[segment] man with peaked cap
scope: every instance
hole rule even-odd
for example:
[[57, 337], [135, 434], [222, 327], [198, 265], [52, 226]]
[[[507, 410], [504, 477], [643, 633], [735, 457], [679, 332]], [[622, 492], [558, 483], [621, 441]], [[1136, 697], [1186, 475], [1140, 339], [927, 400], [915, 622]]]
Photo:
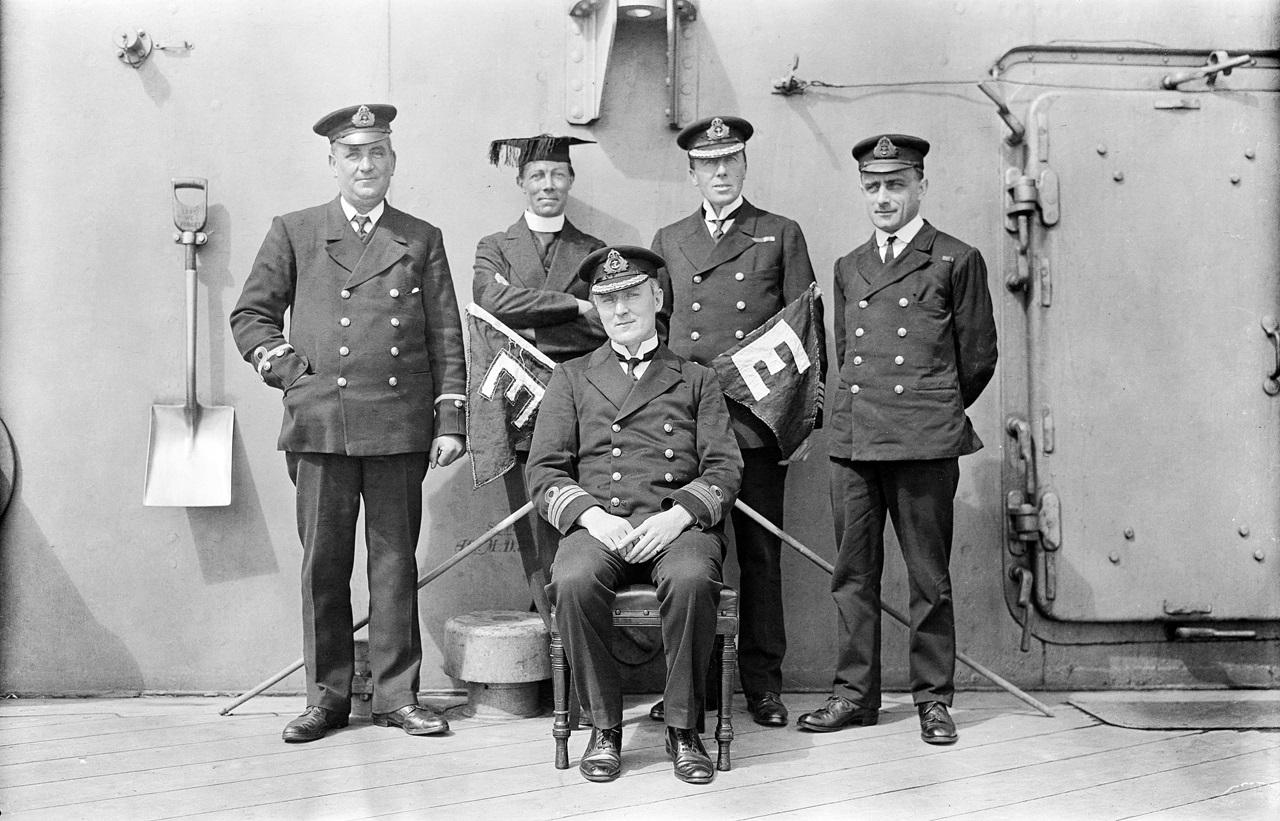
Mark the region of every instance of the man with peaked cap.
[[440, 230], [387, 204], [385, 197], [397, 164], [390, 137], [394, 106], [370, 104], [343, 108], [322, 118], [312, 129], [330, 143], [329, 162], [340, 193], [329, 203], [275, 217], [229, 320], [240, 351], [269, 386], [283, 391], [284, 421], [279, 439], [296, 492], [298, 526], [303, 548], [302, 591], [307, 710], [284, 728], [285, 742], [313, 741], [348, 723], [354, 651], [350, 591], [357, 519], [363, 499], [369, 587], [369, 647], [375, 723], [418, 735], [448, 732], [445, 719], [417, 706], [421, 658], [415, 553], [421, 522], [423, 480], [428, 467], [447, 466], [464, 453], [465, 362], [458, 308]]
[[666, 663], [666, 748], [677, 778], [690, 783], [709, 783], [715, 772], [698, 732], [705, 692], [705, 679], [714, 643], [725, 538], [722, 525], [738, 489], [742, 462], [731, 432], [722, 392], [713, 370], [681, 358], [659, 341], [656, 320], [665, 298], [655, 276], [664, 260], [646, 249], [622, 246], [601, 248], [584, 259], [577, 274], [587, 282], [609, 341], [590, 353], [559, 365], [551, 376], [535, 426], [528, 467], [530, 486], [540, 514], [561, 534], [549, 587], [577, 692], [591, 714], [593, 729], [578, 769], [590, 781], [612, 781], [620, 774], [622, 704], [620, 671], [612, 653], [614, 591], [630, 582], [653, 583], [658, 589]]
[[[473, 298], [477, 304], [529, 340], [556, 363], [596, 350], [606, 339], [600, 320], [588, 298], [588, 283], [576, 276], [580, 262], [605, 243], [575, 227], [563, 214], [576, 176], [570, 158], [570, 146], [594, 143], [587, 139], [546, 135], [496, 140], [490, 144], [490, 162], [518, 166], [516, 183], [525, 196], [526, 206], [522, 216], [504, 232], [490, 234], [479, 241], [474, 265]], [[542, 518], [535, 515], [516, 523], [515, 531], [534, 601], [544, 619], [550, 619], [545, 587], [558, 536]], [[523, 470], [528, 456], [528, 440], [517, 444], [517, 466], [503, 475], [510, 507], [514, 511], [530, 500]]]
[[[691, 125], [677, 136], [677, 145], [688, 153], [688, 178], [703, 198], [696, 212], [656, 232], [651, 248], [666, 260], [663, 282], [670, 319], [669, 344], [674, 353], [707, 365], [804, 293], [815, 280], [803, 232], [796, 221], [762, 210], [744, 199], [742, 191], [747, 170], [745, 145], [754, 132], [751, 123], [738, 117], [716, 116]], [[739, 673], [747, 705], [756, 723], [770, 727], [785, 726], [789, 716], [779, 694], [783, 688], [782, 665], [786, 647], [782, 585], [780, 540], [742, 512], [733, 511], [733, 526], [740, 576]], [[743, 405], [727, 397], [733, 430], [745, 461], [740, 500], [782, 528], [787, 462], [806, 458], [808, 441], [785, 460], [773, 431]], [[819, 371], [825, 376], [825, 333], [821, 340]], [[650, 714], [660, 721], [664, 704], [658, 703]], [[818, 323], [821, 328], [821, 302], [816, 302]]]
[[909, 660], [912, 694], [920, 718], [922, 739], [929, 744], [954, 744], [958, 735], [949, 711], [954, 692], [955, 644], [954, 613], [949, 567], [953, 526], [953, 502], [959, 478], [958, 458], [982, 447], [965, 412], [991, 380], [997, 360], [996, 330], [984, 259], [977, 249], [935, 229], [918, 214], [927, 189], [923, 163], [930, 144], [916, 136], [885, 134], [862, 139], [852, 150], [859, 167], [862, 191], [874, 231], [867, 241], [835, 263], [833, 303], [839, 379], [829, 423], [832, 501], [838, 550], [831, 590], [839, 612], [837, 663], [832, 694], [824, 706], [799, 718], [801, 728], [821, 732], [877, 723], [880, 700], [880, 598], [886, 516], [892, 520], [906, 565], [909, 585]]

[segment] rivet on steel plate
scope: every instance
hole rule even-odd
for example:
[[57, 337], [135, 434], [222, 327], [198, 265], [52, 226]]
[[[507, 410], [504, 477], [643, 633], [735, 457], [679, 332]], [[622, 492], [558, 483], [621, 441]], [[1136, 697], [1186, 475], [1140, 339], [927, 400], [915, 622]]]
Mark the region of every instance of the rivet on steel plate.
[[1263, 562], [1265, 559], [1265, 552], [1259, 549], [1259, 550], [1254, 551], [1253, 556], [1254, 559], [1259, 562]]
[[1239, 536], [1247, 538], [1250, 534], [1250, 528], [1246, 525], [1241, 525], [1238, 529]]
[[1133, 540], [1135, 537], [1135, 531], [1131, 528], [1126, 528], [1123, 535], [1126, 540]]
[[1247, 159], [1254, 159], [1256, 155], [1255, 149], [1250, 148], [1245, 150], [1244, 155]]
[[1117, 171], [1113, 173], [1113, 179], [1118, 182], [1123, 181], [1125, 176], [1123, 171]]
[[1230, 180], [1233, 185], [1238, 185], [1241, 180], [1240, 176], [1237, 174], [1233, 174], [1230, 176]]
[[1108, 152], [1108, 148], [1105, 144], [1099, 143], [1096, 148], [1097, 153], [1101, 156], [1105, 156]]
[[1120, 558], [1119, 554], [1115, 552], [1111, 552], [1108, 557], [1111, 563], [1116, 564], [1120, 563]]

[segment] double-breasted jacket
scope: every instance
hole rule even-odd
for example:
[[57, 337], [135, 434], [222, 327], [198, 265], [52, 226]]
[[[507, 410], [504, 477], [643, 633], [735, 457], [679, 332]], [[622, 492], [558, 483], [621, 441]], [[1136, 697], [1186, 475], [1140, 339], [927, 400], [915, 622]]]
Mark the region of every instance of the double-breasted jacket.
[[691, 513], [702, 530], [723, 533], [723, 520], [737, 496], [742, 468], [741, 454], [729, 430], [729, 420], [719, 383], [711, 369], [685, 360], [661, 344], [640, 379], [634, 382], [622, 369], [611, 346], [606, 344], [589, 354], [557, 366], [546, 389], [535, 427], [528, 467], [531, 494], [542, 516], [564, 535], [584, 511], [596, 505], [635, 524], [677, 502]]
[[926, 223], [902, 253], [886, 266], [881, 260], [874, 236], [835, 263], [833, 297], [836, 350], [840, 377], [833, 397], [828, 402], [829, 455], [850, 460], [911, 460], [955, 457], [977, 451], [982, 445], [965, 411], [979, 396], [992, 377], [997, 359], [996, 332], [985, 264], [978, 250]]
[[267, 383], [284, 391], [284, 418], [278, 445], [281, 450], [366, 456], [428, 451], [435, 435], [464, 433], [465, 366], [460, 315], [439, 228], [387, 205], [366, 245], [353, 231], [336, 198], [328, 203], [274, 218], [229, 320], [238, 348], [247, 360], [260, 348], [272, 350], [287, 342], [293, 350], [276, 359], [261, 373]]

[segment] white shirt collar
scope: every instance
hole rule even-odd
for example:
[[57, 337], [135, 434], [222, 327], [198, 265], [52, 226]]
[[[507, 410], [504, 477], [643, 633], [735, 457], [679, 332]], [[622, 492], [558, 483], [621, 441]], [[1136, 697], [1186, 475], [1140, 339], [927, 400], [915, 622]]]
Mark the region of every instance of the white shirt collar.
[[735, 200], [725, 207], [719, 217], [715, 216], [715, 210], [709, 202], [704, 199], [703, 204], [704, 221], [711, 223], [717, 220], [729, 221], [744, 202], [744, 197], [740, 194]]
[[527, 226], [531, 231], [547, 233], [552, 233], [562, 231], [565, 221], [565, 217], [563, 213], [553, 217], [544, 217], [536, 214], [530, 211], [526, 210], [523, 215]]
[[[922, 215], [918, 214], [911, 220], [892, 234], [897, 238], [896, 247], [909, 244], [917, 233], [923, 228], [924, 222]], [[875, 233], [877, 246], [883, 250], [890, 234], [877, 227]]]
[[[340, 204], [348, 222], [352, 222], [360, 212], [344, 198], [346, 197], [340, 197]], [[377, 224], [384, 212], [385, 208], [385, 199], [366, 214], [371, 220], [371, 227]]]
[[[638, 347], [636, 356], [642, 356], [658, 346], [658, 338], [656, 333], [647, 339], [641, 342]], [[610, 344], [614, 351], [624, 359], [632, 357], [625, 346], [610, 339]]]

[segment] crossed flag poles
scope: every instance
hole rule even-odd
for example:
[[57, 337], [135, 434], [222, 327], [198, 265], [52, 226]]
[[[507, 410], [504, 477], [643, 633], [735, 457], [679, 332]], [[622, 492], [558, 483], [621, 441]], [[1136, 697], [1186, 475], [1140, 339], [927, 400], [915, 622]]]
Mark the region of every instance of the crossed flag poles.
[[[816, 282], [802, 295], [712, 362], [725, 395], [744, 405], [774, 431], [784, 458], [790, 456], [812, 432], [822, 403], [823, 384], [818, 364], [823, 331], [814, 306], [820, 294]], [[499, 478], [516, 464], [516, 445], [531, 435], [538, 408], [556, 363], [479, 305], [470, 304], [465, 308], [469, 332], [467, 402], [467, 435], [475, 489]], [[417, 581], [420, 590], [502, 531], [534, 510], [529, 501]], [[960, 651], [955, 658], [1005, 691], [1052, 718], [1051, 709]], [[739, 500], [734, 505], [830, 575], [833, 566]], [[301, 658], [243, 694], [219, 712], [224, 715], [304, 666]], [[881, 604], [882, 611], [905, 626], [907, 622], [894, 608]], [[367, 624], [367, 617], [353, 625], [353, 633]]]

